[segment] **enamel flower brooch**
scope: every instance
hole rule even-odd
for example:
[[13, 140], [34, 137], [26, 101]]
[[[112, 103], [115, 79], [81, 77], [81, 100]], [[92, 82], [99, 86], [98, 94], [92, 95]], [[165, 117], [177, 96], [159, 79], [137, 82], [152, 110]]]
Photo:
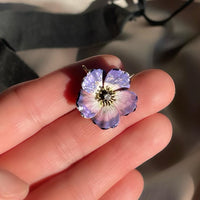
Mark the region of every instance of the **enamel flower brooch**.
[[128, 115], [130, 113], [136, 110], [137, 104], [137, 95], [133, 92], [128, 90], [130, 87], [130, 75], [126, 72], [119, 69], [112, 69], [106, 74], [104, 70], [100, 69], [96, 69], [88, 70], [86, 66], [82, 66], [87, 73], [87, 75], [83, 78], [82, 87], [77, 100], [77, 107], [81, 114], [85, 118], [92, 119], [92, 121], [102, 129], [107, 129], [116, 127], [119, 123], [120, 116]]

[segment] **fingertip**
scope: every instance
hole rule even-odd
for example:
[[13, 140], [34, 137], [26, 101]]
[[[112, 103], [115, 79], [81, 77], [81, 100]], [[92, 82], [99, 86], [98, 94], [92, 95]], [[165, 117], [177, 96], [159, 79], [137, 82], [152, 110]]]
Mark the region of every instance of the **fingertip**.
[[165, 99], [168, 99], [168, 104], [172, 101], [175, 95], [175, 84], [171, 76], [166, 72], [160, 69], [155, 69], [151, 70], [155, 73], [154, 77], [155, 76], [159, 77], [159, 79], [162, 84], [161, 86], [163, 87], [163, 92], [165, 92], [165, 90], [169, 92], [165, 95], [169, 95], [165, 97], [167, 98]]
[[122, 62], [119, 57], [118, 57], [114, 55], [105, 54], [103, 55], [98, 55], [94, 56], [81, 60], [74, 64], [72, 65], [78, 65], [82, 64], [86, 66], [86, 67], [90, 69], [101, 68], [105, 70], [105, 71], [109, 71], [112, 68], [124, 68]]
[[136, 74], [133, 78], [132, 84], [131, 86], [138, 96], [139, 101], [138, 102], [138, 109], [142, 109], [146, 110], [146, 106], [147, 108], [153, 111], [157, 110], [158, 111], [170, 104], [174, 97], [175, 93], [175, 85], [173, 80], [170, 76], [169, 74], [162, 70], [158, 69], [149, 69], [151, 70], [146, 70], [141, 72], [141, 73]]
[[171, 141], [173, 130], [172, 124], [169, 118], [165, 115], [161, 113], [157, 113], [156, 115], [155, 113], [155, 117], [158, 117], [160, 122], [161, 132], [161, 133], [165, 133], [161, 135], [162, 139], [161, 137], [161, 150], [165, 148], [169, 143]]
[[[172, 135], [172, 125], [170, 120], [164, 115], [160, 113], [156, 113], [146, 119], [146, 126], [148, 130], [148, 127], [151, 127], [151, 131], [148, 133], [152, 133], [147, 137], [149, 137], [150, 145], [152, 149], [150, 150], [153, 152], [157, 152], [157, 153], [163, 150], [169, 143], [171, 139]], [[147, 132], [149, 131], [147, 130], [146, 130]]]
[[5, 200], [3, 199], [10, 200], [19, 200], [24, 199], [27, 195], [29, 191], [29, 185], [19, 178], [17, 177], [13, 174], [5, 170], [1, 169], [0, 172], [0, 199]]
[[127, 134], [131, 134], [132, 135], [130, 136], [134, 138], [129, 141], [135, 140], [133, 141], [138, 144], [137, 145], [135, 144], [134, 148], [137, 153], [138, 149], [141, 153], [133, 155], [135, 156], [132, 165], [134, 168], [138, 166], [143, 162], [151, 158], [160, 152], [167, 146], [171, 139], [172, 135], [172, 126], [170, 121], [165, 115], [158, 113], [152, 114], [154, 115], [149, 116], [130, 127], [126, 130]]
[[139, 198], [141, 195], [144, 188], [144, 180], [142, 175], [138, 170], [134, 170], [132, 171], [128, 174], [132, 177], [131, 178], [132, 183], [129, 185], [135, 185], [134, 195], [134, 199], [139, 199]]
[[119, 181], [106, 192], [100, 199], [101, 200], [114, 200], [119, 199], [134, 200], [139, 199], [140, 196], [143, 190], [144, 184], [143, 178], [139, 171], [138, 171], [134, 169], [127, 174]]
[[105, 60], [108, 65], [113, 67], [114, 68], [119, 68], [124, 70], [124, 66], [120, 58], [114, 55], [104, 54], [106, 55], [102, 55], [104, 60]]

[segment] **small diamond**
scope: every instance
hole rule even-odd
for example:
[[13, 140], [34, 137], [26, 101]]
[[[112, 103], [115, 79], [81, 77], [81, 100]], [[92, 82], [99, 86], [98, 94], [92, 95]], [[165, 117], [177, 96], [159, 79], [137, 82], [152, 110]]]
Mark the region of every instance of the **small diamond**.
[[106, 101], [110, 101], [111, 99], [111, 95], [110, 94], [106, 94], [105, 93], [104, 98]]

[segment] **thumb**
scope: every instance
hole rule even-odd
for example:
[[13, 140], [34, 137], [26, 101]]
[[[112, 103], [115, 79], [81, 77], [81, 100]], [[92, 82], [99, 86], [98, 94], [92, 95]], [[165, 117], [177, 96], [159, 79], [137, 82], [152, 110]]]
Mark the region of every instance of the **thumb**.
[[24, 199], [27, 195], [29, 190], [29, 187], [27, 183], [26, 183], [22, 180], [17, 177], [13, 174], [5, 170], [1, 169], [0, 170], [0, 200], [20, 200]]

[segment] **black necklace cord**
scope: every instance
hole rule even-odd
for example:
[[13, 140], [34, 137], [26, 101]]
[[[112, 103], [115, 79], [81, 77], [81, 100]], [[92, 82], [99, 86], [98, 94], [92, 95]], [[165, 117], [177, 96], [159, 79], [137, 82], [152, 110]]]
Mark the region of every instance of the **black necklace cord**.
[[167, 23], [169, 21], [176, 15], [188, 6], [193, 2], [195, 1], [193, 0], [189, 0], [186, 2], [180, 7], [176, 10], [167, 18], [163, 20], [157, 21], [158, 20], [153, 20], [148, 17], [145, 12], [145, 5], [144, 0], [139, 0], [138, 3], [139, 11], [135, 11], [137, 12], [135, 16], [143, 16], [147, 21], [150, 25], [156, 26], [163, 25]]

